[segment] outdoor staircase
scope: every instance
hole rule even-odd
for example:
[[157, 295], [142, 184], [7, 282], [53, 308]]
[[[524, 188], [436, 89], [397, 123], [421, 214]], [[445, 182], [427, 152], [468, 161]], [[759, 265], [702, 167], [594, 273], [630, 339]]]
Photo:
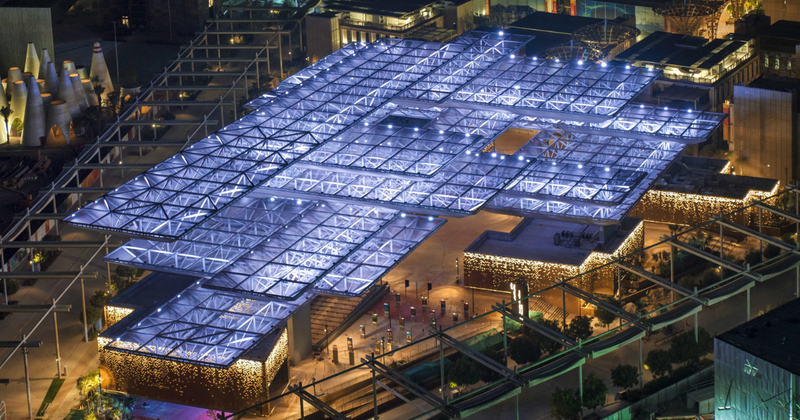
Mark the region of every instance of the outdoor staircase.
[[330, 331], [342, 324], [347, 317], [351, 314], [357, 305], [361, 302], [361, 298], [354, 298], [323, 296], [318, 296], [311, 302], [311, 321], [312, 343], [317, 343], [325, 338], [325, 326]]
[[[529, 310], [540, 312], [543, 314], [543, 318], [547, 320], [555, 320], [560, 322], [564, 316], [564, 310], [549, 303], [544, 298], [538, 297], [529, 298]], [[568, 312], [566, 315], [568, 316]]]

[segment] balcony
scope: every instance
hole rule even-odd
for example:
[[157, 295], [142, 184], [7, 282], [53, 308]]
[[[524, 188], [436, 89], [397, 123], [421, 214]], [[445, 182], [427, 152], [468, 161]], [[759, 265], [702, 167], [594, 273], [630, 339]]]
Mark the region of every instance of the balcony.
[[401, 26], [385, 24], [341, 18], [339, 20], [340, 26], [346, 26], [368, 28], [385, 31], [403, 32], [415, 27], [425, 25], [431, 23], [435, 20], [443, 15], [443, 11], [436, 11], [429, 18], [425, 19], [421, 18], [417, 18], [406, 24]]

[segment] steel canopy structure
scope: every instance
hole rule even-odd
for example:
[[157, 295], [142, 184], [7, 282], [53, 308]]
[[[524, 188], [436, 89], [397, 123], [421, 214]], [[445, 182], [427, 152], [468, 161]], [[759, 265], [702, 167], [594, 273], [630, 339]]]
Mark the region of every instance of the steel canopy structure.
[[[531, 37], [502, 33], [469, 32], [447, 44], [384, 38], [370, 44], [350, 44], [280, 83], [279, 87], [248, 104], [255, 111], [143, 173], [64, 219], [70, 224], [137, 237], [106, 256], [108, 262], [195, 276], [200, 280], [161, 308], [137, 316], [124, 333], [109, 338], [108, 349], [216, 366], [228, 366], [290, 317], [294, 310], [316, 293], [359, 296], [446, 222], [438, 216], [462, 217], [486, 210], [543, 218], [565, 218], [586, 223], [617, 223], [687, 145], [703, 141], [720, 125], [725, 115], [631, 105], [631, 101], [658, 75], [657, 71], [603, 63], [563, 62], [518, 56]], [[522, 148], [510, 156], [486, 151], [489, 144], [512, 126], [538, 131]]]

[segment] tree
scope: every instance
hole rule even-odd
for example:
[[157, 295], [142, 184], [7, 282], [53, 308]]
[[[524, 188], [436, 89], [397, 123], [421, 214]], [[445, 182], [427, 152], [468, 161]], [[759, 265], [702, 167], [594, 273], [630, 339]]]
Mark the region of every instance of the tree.
[[753, 266], [761, 262], [762, 262], [762, 256], [760, 250], [756, 248], [749, 251], [745, 254], [745, 263], [749, 265]]
[[[560, 343], [537, 332], [533, 332], [532, 337], [539, 345], [542, 354], [552, 354], [560, 350], [562, 346]], [[560, 323], [555, 320], [550, 320], [544, 319], [538, 322], [545, 327], [555, 332], [561, 333]]]
[[[501, 375], [495, 371], [485, 366], [479, 365], [480, 379], [487, 384], [499, 380], [501, 377]], [[503, 353], [500, 351], [496, 351], [489, 348], [487, 348], [480, 352], [481, 354], [494, 361], [501, 365], [504, 365], [503, 360]]]
[[713, 340], [709, 333], [704, 328], [698, 328], [698, 339], [696, 343], [693, 331], [686, 331], [674, 337], [670, 344], [669, 355], [672, 362], [682, 364], [697, 364], [702, 357], [713, 351]]
[[765, 248], [763, 253], [764, 257], [764, 258], [769, 259], [773, 258], [777, 256], [781, 253], [781, 249], [776, 246], [772, 244], [768, 244]]
[[521, 335], [510, 342], [508, 350], [509, 355], [517, 364], [526, 364], [536, 362], [540, 357], [542, 353], [539, 343], [532, 338], [525, 335]]
[[591, 336], [593, 332], [592, 323], [592, 317], [588, 316], [575, 316], [571, 321], [568, 327], [565, 335], [566, 335], [574, 340], [585, 340]]
[[480, 380], [480, 373], [476, 364], [472, 360], [462, 357], [455, 362], [450, 369], [448, 376], [449, 376], [450, 381], [461, 387], [472, 385], [476, 383]]
[[652, 373], [656, 377], [660, 377], [672, 371], [672, 364], [669, 351], [660, 349], [656, 349], [649, 352], [645, 361], [646, 366]]
[[591, 409], [594, 411], [596, 407], [604, 405], [606, 401], [606, 396], [608, 393], [608, 388], [604, 381], [594, 373], [590, 373], [587, 377], [583, 378], [583, 406]]
[[[606, 310], [599, 306], [595, 311], [595, 316], [600, 324], [608, 326], [618, 317], [613, 313]], [[614, 307], [621, 308], [621, 302], [613, 297], [608, 297], [604, 300]]]
[[[20, 287], [19, 281], [11, 279], [7, 279], [6, 282], [6, 289], [9, 297], [17, 293]], [[0, 293], [4, 290], [0, 289]], [[0, 285], [1, 288], [3, 286], [1, 285]]]
[[557, 418], [568, 420], [574, 420], [578, 418], [582, 410], [579, 395], [575, 390], [569, 389], [556, 388], [550, 399], [550, 415]]
[[97, 98], [97, 102], [99, 105], [101, 108], [103, 103], [102, 99], [102, 95], [106, 90], [104, 86], [100, 82], [99, 76], [93, 76], [91, 80], [93, 91]]
[[639, 383], [639, 372], [637, 367], [632, 365], [623, 365], [621, 364], [611, 370], [611, 374], [612, 384], [617, 387], [626, 389], [626, 390]]
[[9, 118], [10, 116], [13, 112], [10, 107], [10, 105], [8, 105], [1, 108], [0, 109], [0, 114], [3, 118], [5, 123], [7, 140], [9, 145], [11, 144], [10, 139], [10, 133]]
[[[23, 130], [24, 126], [23, 122], [21, 118], [15, 118], [12, 123], [11, 129], [18, 135], [22, 135], [21, 134]], [[9, 141], [10, 143], [10, 138]]]

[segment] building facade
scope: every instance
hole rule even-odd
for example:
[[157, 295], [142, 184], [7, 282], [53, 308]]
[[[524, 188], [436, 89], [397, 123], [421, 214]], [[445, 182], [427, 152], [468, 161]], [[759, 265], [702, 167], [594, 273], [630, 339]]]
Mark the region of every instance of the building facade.
[[798, 133], [798, 85], [760, 79], [748, 86], [738, 85], [734, 87], [734, 96], [731, 108], [731, 137], [730, 146], [737, 158], [736, 165], [738, 174], [778, 179], [786, 185], [799, 178], [800, 161], [800, 137]]
[[800, 408], [798, 376], [800, 372], [800, 361], [797, 357], [798, 335], [800, 331], [800, 300], [796, 299], [717, 336], [714, 341], [714, 353], [715, 419], [726, 420], [753, 419], [796, 419]]

